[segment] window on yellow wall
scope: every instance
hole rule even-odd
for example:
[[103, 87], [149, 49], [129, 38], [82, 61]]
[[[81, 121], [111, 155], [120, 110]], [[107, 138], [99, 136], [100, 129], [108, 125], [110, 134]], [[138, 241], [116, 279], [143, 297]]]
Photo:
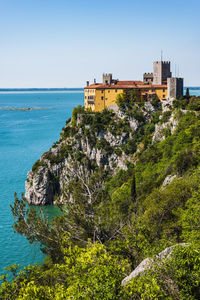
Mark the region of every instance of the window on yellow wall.
[[117, 89], [115, 89], [115, 93], [117, 93]]
[[101, 90], [101, 93], [105, 92], [103, 91], [105, 90]]
[[105, 98], [102, 96], [101, 99], [102, 100]]
[[108, 93], [110, 93], [110, 90], [108, 90]]

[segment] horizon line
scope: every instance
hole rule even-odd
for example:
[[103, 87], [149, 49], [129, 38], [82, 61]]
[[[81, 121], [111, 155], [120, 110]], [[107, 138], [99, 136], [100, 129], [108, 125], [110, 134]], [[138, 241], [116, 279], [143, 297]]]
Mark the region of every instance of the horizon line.
[[[0, 91], [15, 90], [67, 90], [74, 89], [72, 90], [79, 89], [84, 89], [84, 87], [73, 87], [55, 88], [57, 87], [53, 88], [39, 88], [33, 87], [35, 88], [0, 88]], [[184, 88], [191, 88], [200, 87], [200, 84], [199, 86], [197, 85], [187, 85], [189, 86], [184, 86]]]
[[49, 88], [43, 87], [45, 88], [39, 88], [35, 87], [33, 88], [0, 88], [0, 90], [61, 90], [76, 89], [83, 89], [83, 87], [69, 87], [65, 88], [67, 87], [61, 88], [52, 87], [54, 88]]

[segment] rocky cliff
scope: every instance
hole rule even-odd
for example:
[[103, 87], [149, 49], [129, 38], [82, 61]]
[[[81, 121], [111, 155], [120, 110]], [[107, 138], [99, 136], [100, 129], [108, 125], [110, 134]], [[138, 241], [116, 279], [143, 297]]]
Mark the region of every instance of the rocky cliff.
[[[44, 153], [34, 165], [32, 169], [28, 174], [25, 186], [26, 191], [25, 196], [27, 200], [30, 204], [39, 205], [54, 204], [57, 200], [64, 202], [73, 200], [68, 189], [69, 182], [82, 173], [89, 178], [96, 168], [100, 168], [110, 174], [115, 174], [118, 168], [127, 169], [127, 161], [134, 161], [134, 156], [140, 145], [140, 136], [145, 130], [151, 132], [154, 140], [162, 138], [160, 133], [167, 127], [163, 124], [159, 126], [155, 124], [161, 120], [161, 110], [159, 106], [153, 106], [149, 101], [144, 104], [135, 104], [131, 111], [125, 111], [115, 106], [109, 111], [105, 111], [101, 113], [93, 113], [84, 111], [81, 107], [75, 109], [73, 113], [72, 119], [68, 120], [60, 135], [60, 140], [54, 144], [48, 152]], [[166, 119], [168, 128], [169, 122], [173, 123], [174, 117], [173, 115], [170, 120]], [[175, 123], [170, 128], [174, 130]], [[156, 126], [157, 131], [154, 132]]]

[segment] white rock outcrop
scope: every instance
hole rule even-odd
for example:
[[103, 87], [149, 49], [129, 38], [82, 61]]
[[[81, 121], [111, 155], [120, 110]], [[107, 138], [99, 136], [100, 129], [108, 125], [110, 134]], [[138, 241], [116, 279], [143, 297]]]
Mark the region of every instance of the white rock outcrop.
[[143, 273], [154, 266], [154, 264], [163, 262], [162, 261], [162, 260], [170, 258], [175, 247], [179, 247], [188, 246], [188, 244], [186, 243], [180, 243], [182, 244], [177, 244], [170, 247], [168, 247], [157, 255], [154, 259], [152, 258], [147, 258], [142, 261], [130, 275], [126, 277], [122, 280], [122, 284], [123, 286], [127, 284], [130, 280], [139, 275], [142, 273]]
[[168, 175], [163, 182], [162, 186], [163, 188], [170, 184], [176, 177], [177, 179], [177, 175]]
[[174, 133], [176, 129], [178, 124], [178, 120], [177, 120], [175, 115], [173, 112], [172, 114], [168, 121], [162, 124], [156, 124], [155, 127], [155, 131], [152, 140], [153, 142], [160, 141], [164, 140], [165, 138], [164, 130], [167, 129], [169, 129], [172, 135]]

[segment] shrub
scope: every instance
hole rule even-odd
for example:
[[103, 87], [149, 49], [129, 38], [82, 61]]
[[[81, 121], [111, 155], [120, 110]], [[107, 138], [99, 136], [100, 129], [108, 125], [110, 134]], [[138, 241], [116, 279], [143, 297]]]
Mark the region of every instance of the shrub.
[[132, 139], [129, 138], [126, 143], [126, 144], [123, 145], [122, 148], [125, 153], [125, 154], [129, 155], [127, 154], [131, 154], [135, 153], [136, 149], [137, 151], [137, 146], [135, 141], [136, 140]]
[[198, 164], [198, 160], [197, 157], [194, 152], [190, 149], [186, 149], [177, 153], [177, 154], [174, 158], [174, 168], [175, 172], [179, 174], [181, 176], [189, 169], [192, 167], [196, 166]]
[[83, 108], [80, 104], [79, 106], [74, 108], [72, 112], [72, 125], [73, 127], [76, 126], [77, 120], [77, 116], [80, 112], [80, 114], [86, 112], [84, 110], [84, 106]]
[[32, 171], [35, 173], [38, 171], [39, 167], [44, 166], [46, 166], [46, 163], [43, 161], [37, 160], [34, 164], [32, 168]]
[[165, 123], [168, 122], [172, 112], [171, 111], [168, 111], [164, 112], [162, 116], [161, 123]]
[[121, 156], [122, 155], [122, 151], [119, 147], [115, 147], [114, 149], [114, 153], [118, 156]]
[[194, 96], [190, 98], [189, 103], [186, 108], [187, 109], [189, 110], [200, 111], [200, 97], [194, 97]]
[[156, 94], [152, 96], [151, 104], [152, 104], [155, 109], [160, 109], [161, 107], [161, 102], [157, 95]]
[[107, 153], [108, 154], [112, 154], [114, 150], [112, 146], [110, 146], [109, 142], [105, 139], [99, 139], [96, 144], [96, 148], [99, 149], [105, 150]]

